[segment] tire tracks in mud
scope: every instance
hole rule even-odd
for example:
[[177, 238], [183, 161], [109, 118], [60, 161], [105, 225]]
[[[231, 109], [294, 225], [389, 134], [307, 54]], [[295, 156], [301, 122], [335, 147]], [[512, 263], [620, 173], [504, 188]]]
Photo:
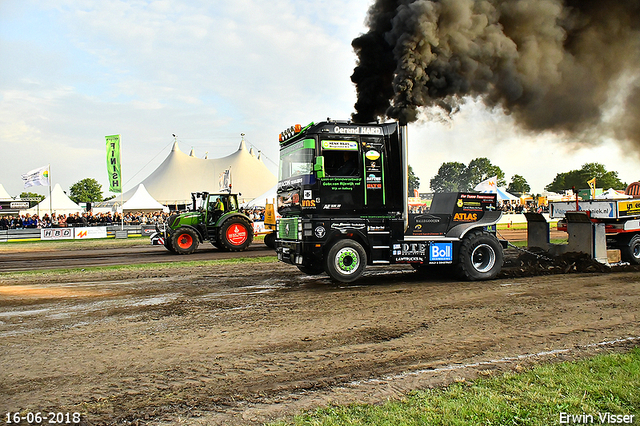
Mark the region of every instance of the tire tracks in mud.
[[[407, 267], [371, 268], [363, 279], [352, 285], [334, 285], [325, 276], [306, 277], [289, 265], [270, 263], [209, 266], [162, 271], [78, 272], [64, 275], [17, 277], [9, 283], [0, 280], [0, 334], [4, 340], [0, 352], [0, 408], [10, 411], [29, 409], [81, 410], [87, 413], [87, 424], [98, 425], [129, 421], [144, 424], [255, 424], [332, 402], [378, 402], [415, 388], [440, 384], [460, 378], [531, 362], [591, 353], [595, 343], [640, 335], [637, 307], [640, 301], [640, 276], [637, 272], [578, 274], [503, 279], [487, 282], [465, 282], [420, 276]], [[518, 356], [523, 354], [541, 354], [522, 360]], [[617, 346], [624, 347], [637, 342], [624, 342]]]

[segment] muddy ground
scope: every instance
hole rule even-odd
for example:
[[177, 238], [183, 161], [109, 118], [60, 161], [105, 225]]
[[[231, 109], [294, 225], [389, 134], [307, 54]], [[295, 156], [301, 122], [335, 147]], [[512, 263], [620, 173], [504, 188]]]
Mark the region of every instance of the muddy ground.
[[621, 350], [640, 345], [640, 271], [636, 268], [617, 268], [618, 272], [599, 272], [572, 259], [556, 265], [546, 264], [537, 272], [555, 275], [526, 276], [526, 262], [517, 263], [514, 252], [502, 278], [488, 282], [462, 282], [446, 277], [423, 277], [408, 267], [371, 267], [364, 278], [351, 285], [334, 285], [326, 276], [306, 277], [290, 266], [273, 262], [171, 268], [162, 266], [130, 271], [53, 273], [25, 275], [0, 273], [0, 416], [8, 412], [81, 412], [83, 425], [140, 424], [163, 425], [258, 424], [331, 403], [380, 402], [420, 387], [435, 386], [513, 368], [518, 369], [540, 361], [570, 359], [606, 350]]

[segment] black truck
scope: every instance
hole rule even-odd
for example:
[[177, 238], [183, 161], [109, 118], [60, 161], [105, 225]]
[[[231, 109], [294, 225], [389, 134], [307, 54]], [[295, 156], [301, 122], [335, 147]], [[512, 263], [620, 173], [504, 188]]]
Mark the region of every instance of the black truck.
[[426, 273], [436, 267], [448, 266], [466, 280], [493, 279], [501, 270], [506, 242], [497, 239], [495, 233], [501, 214], [497, 209], [496, 194], [466, 193], [439, 193], [434, 195], [429, 211], [409, 213], [407, 170], [407, 128], [396, 123], [366, 124], [329, 120], [304, 126], [293, 126], [280, 134], [280, 158], [277, 208], [282, 217], [277, 224], [275, 247], [279, 260], [293, 264], [302, 272], [313, 275], [325, 272], [333, 279], [340, 282], [352, 282], [360, 277], [367, 265], [407, 263]]

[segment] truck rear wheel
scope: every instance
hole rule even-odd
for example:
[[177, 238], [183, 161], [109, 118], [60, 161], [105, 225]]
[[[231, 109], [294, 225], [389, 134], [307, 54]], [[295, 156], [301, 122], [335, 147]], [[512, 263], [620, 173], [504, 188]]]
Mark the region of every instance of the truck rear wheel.
[[637, 234], [630, 238], [629, 242], [625, 245], [620, 247], [621, 252], [621, 256], [623, 260], [633, 264], [640, 264], [640, 234]]
[[325, 259], [325, 270], [332, 279], [341, 282], [352, 282], [359, 278], [363, 273], [367, 263], [367, 256], [363, 247], [356, 241], [349, 239], [344, 239], [336, 242], [329, 250]]
[[253, 228], [250, 222], [243, 218], [237, 216], [227, 219], [220, 227], [217, 241], [222, 245], [224, 251], [233, 251], [231, 252], [243, 251], [247, 249], [253, 240]]
[[182, 255], [191, 254], [197, 249], [199, 242], [198, 236], [195, 231], [189, 228], [180, 228], [174, 232], [171, 240], [171, 244], [176, 253]]
[[462, 279], [469, 280], [486, 280], [495, 278], [500, 271], [503, 263], [503, 254], [502, 247], [495, 236], [485, 231], [473, 231], [465, 236], [460, 247], [457, 268], [458, 273]]

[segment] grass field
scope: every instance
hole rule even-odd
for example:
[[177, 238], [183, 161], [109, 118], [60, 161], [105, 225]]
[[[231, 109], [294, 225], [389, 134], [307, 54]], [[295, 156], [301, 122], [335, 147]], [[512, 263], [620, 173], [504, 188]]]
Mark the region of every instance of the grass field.
[[401, 400], [378, 405], [331, 406], [297, 416], [290, 422], [280, 422], [273, 425], [321, 425], [325, 426], [354, 425], [522, 425], [539, 426], [588, 423], [601, 424], [640, 424], [640, 347], [627, 353], [603, 355], [581, 361], [542, 365], [522, 373], [509, 373], [496, 377], [468, 382], [460, 382], [442, 389], [432, 389], [413, 392]]

